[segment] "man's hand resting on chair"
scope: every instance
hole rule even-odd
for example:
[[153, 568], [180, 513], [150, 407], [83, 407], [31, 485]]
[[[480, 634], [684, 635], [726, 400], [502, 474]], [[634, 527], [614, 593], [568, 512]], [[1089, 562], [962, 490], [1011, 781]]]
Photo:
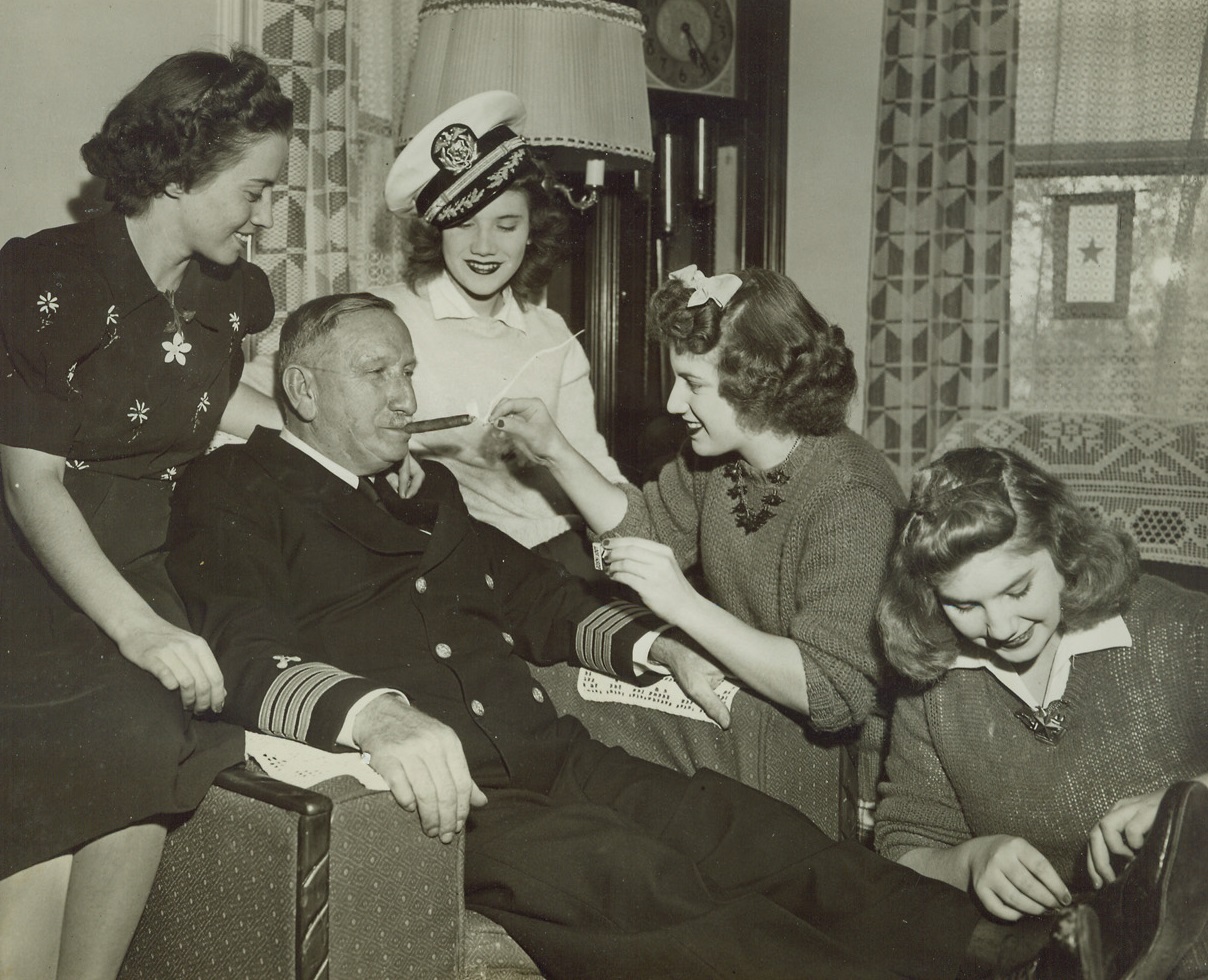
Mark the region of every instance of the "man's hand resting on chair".
[[416, 709], [394, 695], [384, 694], [369, 702], [358, 714], [353, 729], [353, 738], [362, 751], [370, 754], [370, 765], [386, 780], [396, 801], [407, 810], [417, 812], [423, 832], [448, 844], [463, 830], [470, 807], [486, 805], [487, 798], [471, 777], [460, 740], [452, 728]]

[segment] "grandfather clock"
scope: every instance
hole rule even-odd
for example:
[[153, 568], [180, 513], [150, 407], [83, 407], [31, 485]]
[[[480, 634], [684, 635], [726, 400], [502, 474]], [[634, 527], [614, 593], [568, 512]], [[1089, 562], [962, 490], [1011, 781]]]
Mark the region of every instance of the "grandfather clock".
[[679, 434], [665, 425], [664, 401], [669, 387], [664, 354], [646, 339], [645, 312], [649, 297], [668, 272], [694, 262], [708, 274], [751, 266], [783, 269], [786, 159], [789, 0], [630, 0], [645, 21], [644, 47], [656, 159], [652, 172], [611, 174], [599, 204], [584, 215], [582, 249], [551, 288], [550, 304], [569, 310], [585, 329], [585, 347], [591, 362], [600, 428], [621, 465], [633, 479], [642, 479]]

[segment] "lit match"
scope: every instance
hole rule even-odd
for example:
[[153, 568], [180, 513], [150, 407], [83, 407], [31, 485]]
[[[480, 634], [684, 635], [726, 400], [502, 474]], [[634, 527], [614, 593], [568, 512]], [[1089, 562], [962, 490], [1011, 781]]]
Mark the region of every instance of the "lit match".
[[405, 429], [409, 434], [423, 433], [465, 426], [474, 421], [475, 416], [470, 414], [461, 414], [424, 420], [412, 421], [406, 424]]

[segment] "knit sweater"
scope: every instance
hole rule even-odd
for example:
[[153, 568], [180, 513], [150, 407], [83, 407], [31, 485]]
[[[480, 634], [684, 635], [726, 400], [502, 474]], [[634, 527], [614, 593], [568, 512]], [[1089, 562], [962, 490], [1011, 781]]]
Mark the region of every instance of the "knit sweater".
[[925, 692], [900, 696], [893, 715], [887, 773], [876, 815], [876, 846], [881, 853], [893, 859], [918, 846], [951, 846], [977, 836], [1002, 834], [1023, 837], [1045, 854], [1063, 879], [1077, 890], [1089, 885], [1084, 863], [1088, 829], [1121, 797], [1151, 792], [1208, 770], [1208, 598], [1158, 578], [1145, 575], [1136, 587], [1124, 618], [1134, 645], [1075, 655], [1063, 699], [1070, 705], [1065, 734], [1052, 746], [1036, 739], [1013, 715], [1023, 704], [986, 670], [951, 670]]
[[[901, 503], [901, 491], [883, 456], [859, 436], [846, 429], [832, 436], [804, 438], [785, 469], [790, 480], [778, 488], [784, 500], [768, 523], [750, 535], [737, 526], [733, 513], [732, 482], [722, 471], [735, 457], [700, 458], [686, 448], [642, 489], [627, 484], [628, 510], [620, 525], [608, 534], [648, 537], [671, 547], [683, 569], [699, 563], [707, 596], [731, 614], [763, 632], [795, 639], [801, 651], [810, 702], [808, 728], [816, 733], [848, 732], [863, 721], [872, 704], [880, 660], [874, 651], [873, 613], [894, 531], [895, 510]], [[741, 464], [752, 510], [768, 488], [768, 474]]]
[[577, 511], [545, 469], [524, 464], [504, 452], [510, 447], [484, 419], [500, 395], [541, 398], [570, 443], [610, 481], [623, 479], [596, 426], [594, 400], [587, 357], [559, 314], [545, 307], [521, 308], [509, 289], [505, 290], [503, 307], [494, 319], [476, 315], [445, 274], [413, 291], [401, 283], [370, 290], [391, 301], [410, 331], [417, 358], [414, 385], [421, 418], [471, 413], [480, 417], [468, 426], [412, 436], [411, 446], [417, 457], [436, 457], [454, 473], [471, 516], [497, 527], [527, 547], [533, 547], [573, 527], [583, 526]]

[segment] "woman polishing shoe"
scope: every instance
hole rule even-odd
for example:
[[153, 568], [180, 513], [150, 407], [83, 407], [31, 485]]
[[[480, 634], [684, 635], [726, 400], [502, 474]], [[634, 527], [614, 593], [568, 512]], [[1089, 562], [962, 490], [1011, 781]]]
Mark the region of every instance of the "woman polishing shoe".
[[1166, 791], [1153, 824], [1140, 851], [1113, 883], [1106, 886], [1090, 901], [1100, 921], [1107, 976], [1113, 980], [1165, 980], [1208, 924], [1208, 787], [1197, 781], [1179, 782]]
[[1208, 670], [1208, 597], [1154, 576], [1139, 575], [1135, 544], [1080, 505], [1063, 483], [1009, 450], [980, 447], [952, 450], [916, 474], [877, 615], [888, 659], [913, 685], [896, 697], [885, 779], [876, 813], [876, 844], [882, 854], [973, 893], [989, 914], [1009, 922], [1071, 909], [1078, 894], [1089, 894], [1102, 928], [1107, 977], [1188, 979], [1208, 977], [1208, 934], [1202, 931], [1208, 893], [1208, 725], [1204, 704]]

